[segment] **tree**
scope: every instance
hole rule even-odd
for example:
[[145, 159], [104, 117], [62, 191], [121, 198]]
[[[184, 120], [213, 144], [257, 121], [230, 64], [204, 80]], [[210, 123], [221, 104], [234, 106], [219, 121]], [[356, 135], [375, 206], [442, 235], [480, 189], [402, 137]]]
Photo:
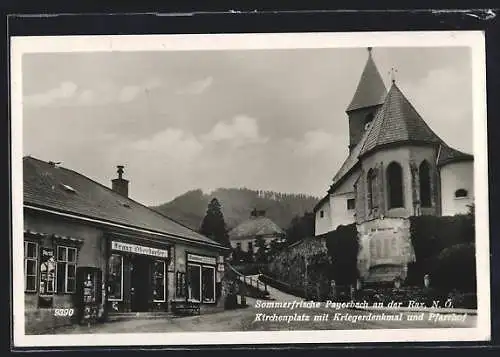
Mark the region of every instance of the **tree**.
[[267, 254], [268, 248], [265, 240], [261, 237], [257, 237], [255, 241], [255, 246], [256, 244], [257, 250], [255, 256], [255, 261], [258, 263], [267, 263]]
[[359, 276], [357, 265], [357, 258], [360, 247], [355, 223], [344, 226], [342, 225], [338, 226], [336, 230], [327, 233], [326, 242], [327, 250], [332, 262], [331, 277], [338, 285], [344, 285], [353, 284]]
[[221, 210], [221, 206], [217, 198], [213, 198], [208, 205], [207, 211], [205, 216], [201, 224], [200, 233], [208, 237], [225, 246], [230, 246], [229, 242], [229, 238], [225, 221]]
[[287, 244], [292, 244], [303, 239], [308, 238], [314, 236], [315, 217], [314, 214], [315, 213], [307, 212], [302, 216], [295, 216], [290, 223], [290, 224], [286, 231], [286, 236]]

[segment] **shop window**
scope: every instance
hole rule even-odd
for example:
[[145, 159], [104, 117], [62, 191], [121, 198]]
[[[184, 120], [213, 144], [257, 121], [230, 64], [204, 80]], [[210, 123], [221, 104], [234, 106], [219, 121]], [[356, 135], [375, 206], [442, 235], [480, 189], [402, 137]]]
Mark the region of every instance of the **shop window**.
[[468, 191], [464, 189], [459, 189], [455, 191], [455, 198], [464, 198], [468, 197]]
[[203, 302], [215, 302], [215, 267], [202, 266], [202, 294]]
[[38, 252], [38, 247], [37, 243], [24, 241], [24, 265], [25, 287], [25, 291], [30, 292], [36, 292], [37, 276]]
[[350, 210], [354, 210], [355, 208], [355, 199], [347, 199], [347, 209]]
[[191, 300], [201, 302], [201, 266], [199, 265], [188, 264], [187, 274], [188, 278], [187, 285], [188, 299]]
[[108, 264], [108, 301], [123, 301], [123, 257], [120, 255], [114, 254], [110, 256]]
[[153, 298], [154, 302], [165, 302], [165, 288], [166, 286], [165, 281], [166, 277], [165, 272], [165, 261], [158, 260], [153, 263]]
[[56, 277], [57, 281], [57, 292], [62, 293], [74, 293], [76, 289], [76, 265], [77, 249], [69, 247], [61, 246], [57, 246], [57, 273]]
[[177, 272], [176, 275], [176, 297], [180, 297], [183, 298], [186, 296], [186, 292], [185, 273], [183, 272]]
[[203, 266], [191, 264], [188, 264], [188, 298], [189, 300], [207, 303], [215, 302], [215, 268], [211, 266]]
[[52, 295], [55, 291], [56, 264], [54, 258], [54, 253], [53, 249], [49, 248], [41, 248], [40, 267], [40, 295]]
[[394, 208], [403, 207], [403, 173], [402, 168], [397, 162], [392, 162], [387, 169], [387, 182], [389, 197], [388, 196], [389, 204], [389, 208]]
[[430, 168], [428, 163], [424, 160], [420, 165], [419, 170], [419, 175], [420, 197], [421, 207], [431, 207], [431, 193], [430, 172]]

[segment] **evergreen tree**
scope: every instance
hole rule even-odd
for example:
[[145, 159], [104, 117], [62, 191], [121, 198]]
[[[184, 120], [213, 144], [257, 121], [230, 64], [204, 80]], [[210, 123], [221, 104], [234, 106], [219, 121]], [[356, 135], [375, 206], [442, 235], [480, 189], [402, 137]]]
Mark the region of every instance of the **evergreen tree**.
[[229, 246], [229, 238], [226, 225], [223, 214], [221, 210], [221, 206], [217, 198], [213, 198], [208, 205], [207, 211], [205, 216], [201, 224], [200, 233], [216, 241], [225, 246]]

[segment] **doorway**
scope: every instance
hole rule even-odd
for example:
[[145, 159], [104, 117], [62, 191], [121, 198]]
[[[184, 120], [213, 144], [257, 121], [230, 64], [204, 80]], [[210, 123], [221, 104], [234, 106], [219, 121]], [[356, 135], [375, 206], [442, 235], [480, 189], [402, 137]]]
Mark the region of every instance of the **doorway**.
[[151, 292], [150, 285], [151, 281], [150, 270], [150, 259], [144, 256], [136, 255], [131, 258], [131, 312], [147, 312], [149, 309], [149, 305]]

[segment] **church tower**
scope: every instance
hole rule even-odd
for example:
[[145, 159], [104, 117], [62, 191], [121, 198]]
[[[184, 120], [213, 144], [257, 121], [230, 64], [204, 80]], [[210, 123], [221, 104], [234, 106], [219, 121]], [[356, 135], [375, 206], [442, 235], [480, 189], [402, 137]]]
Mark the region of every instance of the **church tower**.
[[349, 122], [349, 153], [358, 144], [365, 130], [366, 125], [372, 121], [377, 111], [384, 101], [387, 94], [387, 90], [380, 74], [374, 62], [372, 55], [372, 48], [368, 47], [368, 59], [364, 68], [354, 95], [346, 111]]

